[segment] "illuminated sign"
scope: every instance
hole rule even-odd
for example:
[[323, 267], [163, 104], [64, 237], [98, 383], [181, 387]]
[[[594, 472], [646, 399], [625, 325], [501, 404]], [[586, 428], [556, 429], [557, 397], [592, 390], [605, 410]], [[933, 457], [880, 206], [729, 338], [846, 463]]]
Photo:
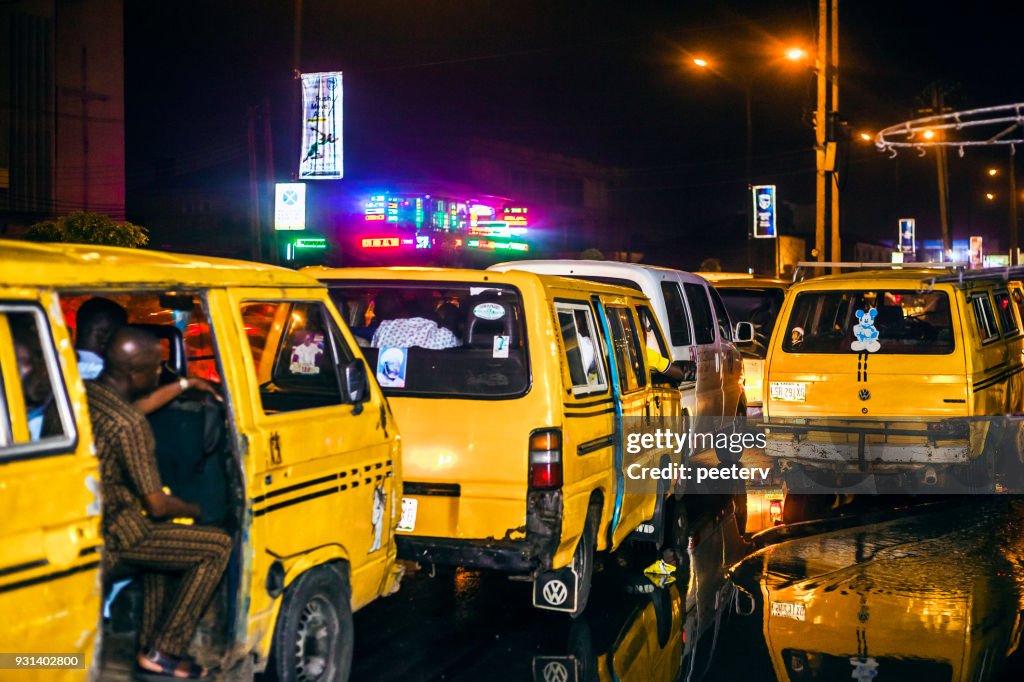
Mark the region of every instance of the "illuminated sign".
[[367, 221], [381, 221], [385, 220], [386, 215], [385, 217], [382, 213], [377, 215], [366, 215], [364, 219]]
[[490, 240], [478, 239], [471, 239], [466, 242], [466, 246], [470, 248], [474, 248], [482, 250], [512, 250], [517, 251], [526, 252], [530, 249], [526, 243], [518, 242], [502, 242]]
[[910, 218], [899, 219], [899, 233], [898, 238], [899, 250], [904, 253], [916, 253], [915, 219]]
[[275, 187], [275, 213], [274, 224], [275, 230], [305, 230], [305, 191], [306, 187], [304, 183], [277, 183]]
[[983, 236], [971, 236], [969, 239], [969, 252], [970, 266], [973, 268], [979, 268], [983, 266], [984, 259], [983, 254]]
[[751, 188], [753, 203], [753, 238], [775, 238], [777, 234], [776, 213], [776, 185], [756, 185]]
[[363, 248], [385, 248], [398, 247], [400, 244], [400, 239], [396, 237], [389, 237], [385, 238], [364, 238], [360, 241]]
[[299, 179], [341, 179], [343, 175], [342, 113], [343, 89], [341, 71], [301, 74], [303, 109], [303, 124]]
[[294, 247], [297, 249], [327, 249], [327, 240], [324, 238], [297, 238], [294, 242]]

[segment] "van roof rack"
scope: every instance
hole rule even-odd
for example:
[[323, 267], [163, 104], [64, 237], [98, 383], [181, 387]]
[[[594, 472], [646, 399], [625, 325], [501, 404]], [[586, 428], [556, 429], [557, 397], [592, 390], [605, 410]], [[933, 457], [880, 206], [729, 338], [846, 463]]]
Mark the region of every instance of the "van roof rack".
[[965, 262], [920, 262], [902, 263], [880, 262], [868, 262], [800, 261], [794, 269], [793, 282], [799, 282], [811, 277], [810, 272], [815, 269], [828, 268], [891, 270], [915, 269], [960, 270], [966, 269], [969, 264]]
[[954, 282], [960, 284], [976, 280], [1024, 280], [1024, 265], [1015, 265], [1013, 266], [998, 266], [974, 269], [962, 269], [950, 274], [929, 278], [932, 283], [939, 282]]

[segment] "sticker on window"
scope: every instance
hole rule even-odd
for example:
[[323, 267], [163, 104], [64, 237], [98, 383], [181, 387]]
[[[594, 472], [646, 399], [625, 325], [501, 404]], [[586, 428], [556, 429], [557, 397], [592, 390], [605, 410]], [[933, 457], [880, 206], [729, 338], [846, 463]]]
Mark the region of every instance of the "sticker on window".
[[486, 320], [497, 320], [501, 318], [505, 315], [505, 307], [499, 304], [492, 302], [484, 302], [476, 305], [473, 310], [473, 314], [478, 318]]
[[407, 356], [408, 348], [385, 347], [380, 350], [377, 363], [376, 376], [379, 384], [383, 387], [392, 387], [401, 388], [406, 386]]
[[290, 359], [289, 371], [294, 374], [311, 375], [320, 374], [319, 364], [323, 357], [324, 351], [324, 335], [320, 333], [304, 332], [301, 337], [302, 343], [293, 347]]
[[494, 337], [492, 357], [495, 358], [509, 358], [509, 336], [505, 335], [497, 335]]
[[867, 311], [859, 310], [855, 312], [858, 322], [854, 325], [853, 330], [856, 340], [851, 343], [851, 350], [858, 352], [869, 352], [874, 353], [880, 349], [880, 344], [878, 340], [879, 334], [874, 322], [878, 312], [875, 308], [871, 308]]

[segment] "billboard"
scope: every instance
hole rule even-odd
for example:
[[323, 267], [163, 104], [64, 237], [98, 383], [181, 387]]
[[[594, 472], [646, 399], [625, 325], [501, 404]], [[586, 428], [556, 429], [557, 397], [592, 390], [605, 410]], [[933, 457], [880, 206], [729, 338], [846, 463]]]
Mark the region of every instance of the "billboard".
[[343, 177], [342, 76], [341, 71], [301, 74], [303, 107], [303, 128], [299, 174], [299, 179], [339, 179]]
[[274, 224], [275, 230], [305, 230], [305, 191], [306, 187], [304, 183], [275, 183], [275, 203]]
[[776, 189], [776, 185], [756, 185], [751, 188], [753, 200], [753, 238], [777, 238]]
[[969, 240], [969, 250], [970, 268], [978, 268], [983, 267], [984, 263], [983, 244], [983, 236], [971, 236]]
[[899, 233], [898, 237], [899, 251], [903, 253], [916, 253], [916, 236], [915, 219], [911, 218], [899, 219]]

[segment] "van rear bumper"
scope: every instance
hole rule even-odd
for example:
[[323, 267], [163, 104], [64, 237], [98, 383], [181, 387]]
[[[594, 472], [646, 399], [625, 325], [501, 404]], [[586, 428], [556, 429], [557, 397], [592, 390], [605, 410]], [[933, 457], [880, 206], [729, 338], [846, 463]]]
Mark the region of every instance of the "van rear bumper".
[[469, 540], [438, 537], [429, 537], [396, 535], [398, 558], [428, 564], [460, 566], [509, 572], [531, 572], [537, 567], [538, 558], [531, 544], [525, 540]]

